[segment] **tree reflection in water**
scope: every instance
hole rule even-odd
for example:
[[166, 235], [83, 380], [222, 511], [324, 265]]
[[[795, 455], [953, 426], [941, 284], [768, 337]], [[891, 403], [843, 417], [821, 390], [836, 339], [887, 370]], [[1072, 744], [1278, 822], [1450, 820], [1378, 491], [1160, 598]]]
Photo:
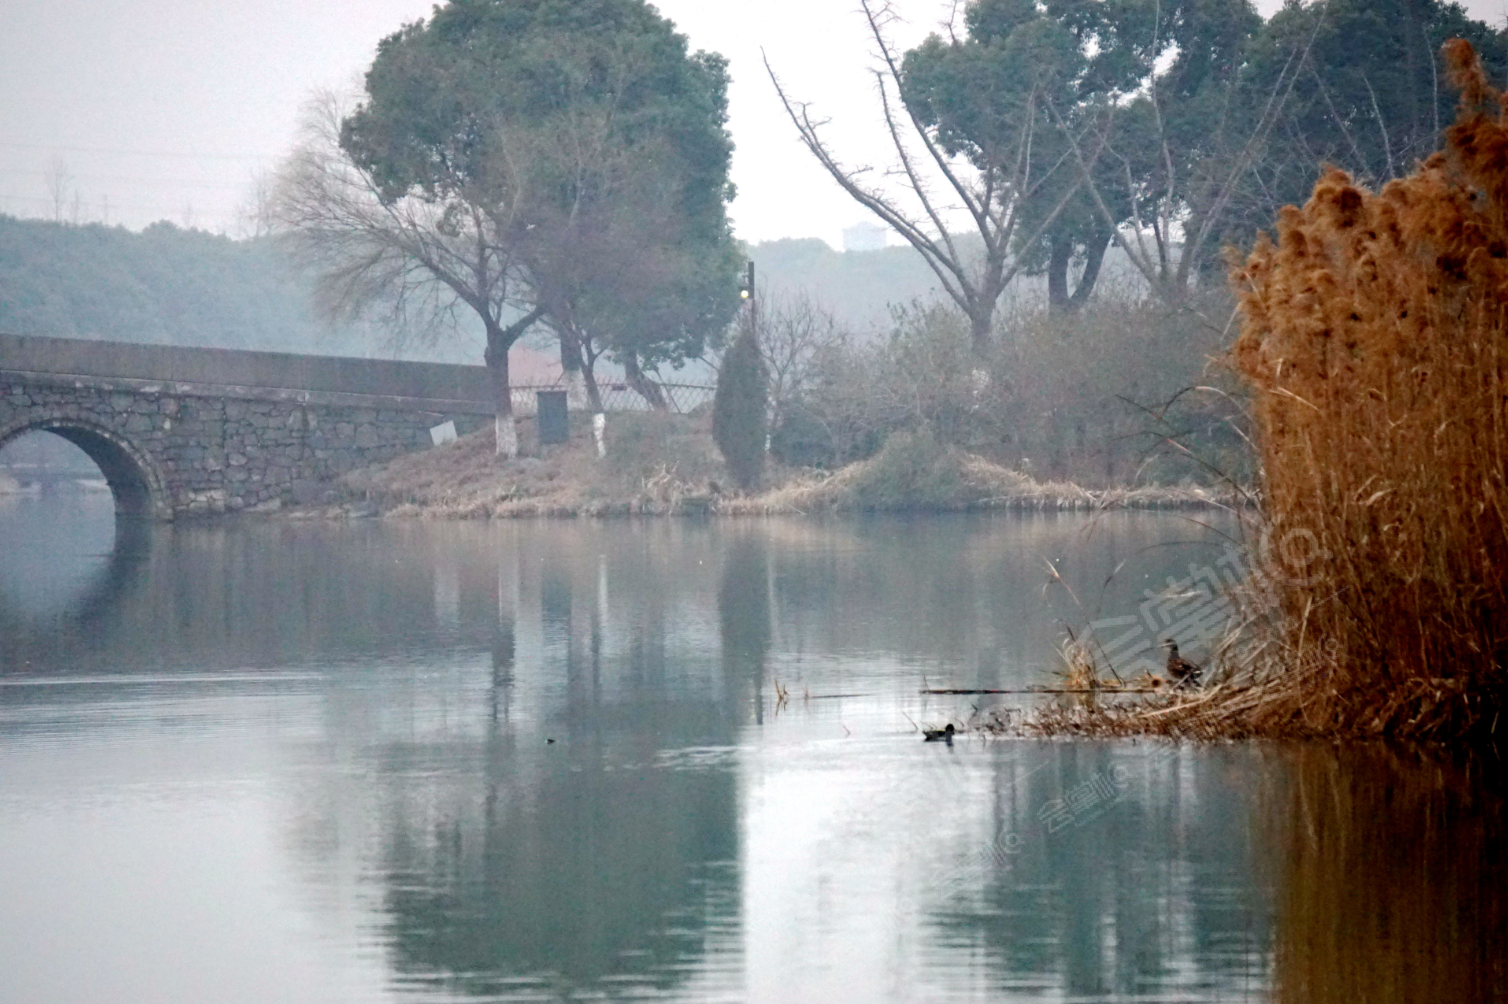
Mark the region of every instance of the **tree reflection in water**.
[[771, 644], [770, 570], [765, 536], [757, 531], [732, 534], [727, 542], [718, 597], [720, 640], [724, 676], [729, 692], [747, 706], [751, 702], [758, 722], [763, 723], [765, 664]]
[[[945, 943], [982, 947], [990, 986], [1001, 992], [1060, 992], [1073, 999], [1240, 999], [1266, 992], [1270, 905], [1251, 879], [1251, 801], [1241, 780], [1263, 769], [1258, 751], [1193, 749], [1146, 744], [1083, 742], [1001, 742], [997, 746], [989, 788], [994, 844], [982, 860], [963, 862], [958, 876], [982, 884], [941, 889], [931, 917]], [[1097, 795], [1076, 806], [1075, 791]]]
[[1469, 755], [1449, 764], [1379, 747], [1337, 749], [1315, 746], [1295, 751], [1291, 767], [1267, 795], [1272, 826], [1271, 845], [1277, 885], [1276, 999], [1317, 1004], [1365, 1001], [1497, 1001], [1508, 999], [1508, 872], [1502, 767], [1495, 753]]
[[[484, 996], [540, 990], [565, 997], [581, 993], [666, 991], [683, 983], [709, 953], [709, 942], [737, 924], [737, 791], [733, 770], [682, 769], [671, 751], [728, 748], [744, 711], [719, 698], [734, 686], [689, 686], [667, 674], [667, 635], [677, 630], [667, 612], [675, 593], [648, 560], [610, 582], [603, 556], [589, 546], [560, 549], [522, 571], [516, 553], [503, 551], [498, 582], [499, 614], [492, 659], [495, 696], [489, 732], [459, 763], [454, 739], [431, 748], [395, 749], [383, 773], [388, 785], [385, 864], [387, 940], [401, 982], [437, 985], [453, 992]], [[552, 680], [544, 727], [514, 728], [508, 710], [529, 702], [512, 691]], [[539, 644], [515, 663], [515, 618], [531, 607], [538, 610]]]
[[[23, 622], [0, 601], [0, 657], [13, 754], [71, 798], [74, 762], [125, 772], [124, 805], [191, 775], [193, 789], [263, 777], [269, 811], [246, 824], [252, 837], [290, 850], [262, 879], [355, 938], [376, 982], [435, 996], [795, 999], [1268, 999], [1316, 1001], [1506, 997], [1502, 785], [1485, 757], [1446, 766], [1381, 753], [1267, 746], [962, 740], [950, 748], [922, 744], [905, 719], [967, 718], [974, 698], [919, 698], [921, 679], [1010, 688], [1040, 682], [1051, 665], [1060, 592], [1041, 590], [1046, 555], [1085, 600], [1121, 565], [1099, 610], [1115, 614], [1210, 552], [1179, 518], [1125, 513], [1090, 520], [642, 521], [472, 525], [247, 523], [161, 527], [99, 566], [67, 618]], [[162, 933], [150, 950], [164, 968], [219, 965], [190, 940]], [[1109, 778], [1116, 790], [1060, 825], [1047, 808]], [[166, 751], [150, 763], [101, 756], [97, 732]], [[163, 881], [160, 901], [126, 904], [130, 917], [203, 897], [199, 889]], [[101, 826], [62, 867], [84, 872], [116, 836]], [[235, 768], [183, 755], [185, 736], [199, 737]], [[81, 885], [62, 912], [89, 918], [100, 897]], [[165, 815], [152, 841], [170, 841], [197, 817]], [[225, 868], [264, 867], [267, 859], [227, 854]], [[773, 679], [793, 692], [776, 716]]]

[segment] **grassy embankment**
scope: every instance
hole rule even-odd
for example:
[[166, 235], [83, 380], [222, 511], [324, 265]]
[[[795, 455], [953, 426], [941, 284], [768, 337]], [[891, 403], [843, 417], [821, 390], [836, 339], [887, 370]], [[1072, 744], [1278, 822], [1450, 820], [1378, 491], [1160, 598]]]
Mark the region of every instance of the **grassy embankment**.
[[[1218, 647], [1210, 685], [1197, 692], [1137, 699], [1089, 697], [1030, 718], [1026, 728], [1060, 734], [1225, 737], [1393, 738], [1428, 742], [1493, 741], [1508, 691], [1508, 293], [1508, 117], [1467, 44], [1457, 39], [1445, 48], [1462, 100], [1458, 121], [1446, 133], [1445, 151], [1373, 194], [1337, 170], [1323, 176], [1306, 206], [1284, 210], [1275, 244], [1265, 239], [1232, 272], [1245, 324], [1231, 358], [1251, 389], [1262, 466], [1267, 547], [1254, 556], [1255, 574], [1238, 600], [1245, 615]], [[1104, 680], [1094, 653], [1072, 645], [1067, 656], [1081, 676]]]
[[525, 451], [543, 455], [498, 462], [490, 428], [447, 445], [346, 474], [339, 482], [337, 501], [288, 513], [294, 517], [339, 516], [355, 513], [416, 518], [488, 518], [702, 514], [751, 515], [878, 511], [960, 511], [1004, 508], [1062, 510], [1132, 507], [1150, 508], [1224, 504], [1230, 500], [1198, 487], [1148, 487], [1090, 490], [1069, 482], [1042, 482], [978, 456], [940, 444], [925, 434], [897, 433], [876, 456], [832, 472], [771, 466], [763, 491], [745, 494], [734, 493], [704, 418], [646, 414], [615, 415], [609, 425], [608, 456], [598, 460], [585, 433], [568, 443], [542, 451], [530, 447], [532, 422], [521, 422]]

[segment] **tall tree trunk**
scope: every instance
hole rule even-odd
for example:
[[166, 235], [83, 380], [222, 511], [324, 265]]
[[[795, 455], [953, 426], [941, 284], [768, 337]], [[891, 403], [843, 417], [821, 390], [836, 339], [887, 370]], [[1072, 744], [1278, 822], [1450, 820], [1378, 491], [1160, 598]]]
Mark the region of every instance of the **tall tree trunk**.
[[518, 451], [517, 427], [512, 408], [508, 353], [512, 343], [505, 342], [504, 329], [489, 320], [487, 326], [487, 346], [484, 357], [491, 379], [495, 412], [495, 429], [496, 455], [510, 460], [516, 458]]
[[508, 459], [515, 459], [518, 453], [518, 439], [516, 422], [512, 410], [508, 355], [512, 345], [544, 314], [544, 307], [537, 308], [504, 329], [490, 314], [483, 312], [487, 341], [484, 358], [492, 379], [495, 413], [496, 455]]
[[971, 347], [974, 355], [982, 359], [988, 356], [991, 343], [994, 302], [976, 302], [969, 312], [971, 335]]
[[594, 444], [599, 459], [606, 456], [605, 432], [606, 428], [606, 417], [598, 385], [595, 379], [595, 363], [598, 356], [588, 351], [583, 354], [582, 372], [587, 396], [592, 415], [592, 424]]
[[1047, 276], [1048, 280], [1049, 310], [1052, 314], [1070, 311], [1071, 307], [1070, 295], [1068, 289], [1068, 273], [1071, 261], [1073, 246], [1071, 238], [1067, 235], [1054, 235], [1051, 245]]
[[1407, 0], [1403, 5], [1403, 33], [1405, 38], [1404, 55], [1408, 94], [1409, 132], [1408, 142], [1413, 143], [1425, 132], [1422, 95], [1424, 81], [1423, 58], [1435, 59], [1435, 55], [1425, 33], [1426, 29], [1425, 14], [1419, 9], [1422, 5], [1416, 0]]
[[590, 351], [589, 340], [581, 337], [571, 325], [563, 325], [560, 332], [562, 363], [568, 382], [568, 401], [573, 401], [573, 395], [585, 398], [584, 403], [592, 415], [592, 429], [595, 448], [599, 458], [606, 455], [605, 433], [606, 421], [599, 388], [595, 378], [594, 368], [597, 355]]
[[583, 380], [588, 406], [593, 413], [600, 414], [604, 412], [599, 386], [595, 379], [594, 366], [595, 360], [588, 360], [582, 370]]
[[558, 333], [561, 361], [567, 392], [568, 408], [579, 411], [588, 406], [585, 383], [581, 340], [571, 324], [567, 323], [558, 325]]
[[585, 341], [571, 326], [563, 326], [560, 335], [562, 365], [567, 377], [570, 392], [582, 394], [586, 408], [594, 413], [601, 413], [603, 409], [599, 388], [595, 379], [594, 367], [598, 355], [589, 352]]
[[1086, 248], [1085, 265], [1076, 288], [1069, 298], [1069, 309], [1077, 309], [1086, 303], [1096, 284], [1109, 246], [1114, 235], [1108, 230], [1094, 234]]
[[1097, 281], [1108, 246], [1114, 236], [1109, 230], [1093, 233], [1085, 247], [1085, 265], [1076, 287], [1069, 292], [1069, 273], [1073, 252], [1073, 240], [1067, 236], [1055, 237], [1051, 249], [1048, 271], [1049, 308], [1051, 313], [1068, 313], [1076, 310], [1088, 300]]
[[669, 407], [661, 388], [644, 374], [640, 366], [635, 352], [627, 351], [623, 357], [626, 381], [638, 393], [657, 411], [668, 411]]

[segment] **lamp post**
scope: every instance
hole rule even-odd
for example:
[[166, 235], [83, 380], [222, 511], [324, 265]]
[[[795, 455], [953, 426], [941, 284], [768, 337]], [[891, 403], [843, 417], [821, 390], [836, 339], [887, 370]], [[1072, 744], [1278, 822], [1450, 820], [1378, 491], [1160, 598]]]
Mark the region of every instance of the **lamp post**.
[[[755, 265], [753, 261], [748, 260], [745, 279], [740, 288], [740, 297], [749, 303], [749, 317], [750, 333], [757, 348], [759, 334], [758, 330], [757, 301], [755, 294]], [[772, 442], [773, 430], [767, 423], [764, 447], [766, 455], [770, 452]]]
[[757, 320], [757, 309], [755, 297], [755, 264], [751, 259], [747, 264], [745, 279], [740, 288], [740, 298], [749, 302], [751, 318], [750, 324], [754, 324]]

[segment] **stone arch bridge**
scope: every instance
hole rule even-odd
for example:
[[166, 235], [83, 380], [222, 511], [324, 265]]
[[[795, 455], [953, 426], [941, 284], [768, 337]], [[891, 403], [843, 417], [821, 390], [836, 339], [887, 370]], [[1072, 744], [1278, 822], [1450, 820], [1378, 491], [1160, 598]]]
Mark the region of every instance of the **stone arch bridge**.
[[347, 471], [431, 445], [430, 428], [452, 419], [461, 433], [483, 426], [493, 412], [485, 367], [0, 335], [0, 446], [29, 430], [51, 431], [76, 444], [100, 466], [122, 515], [166, 519], [185, 514], [218, 513], [313, 499], [324, 482]]

